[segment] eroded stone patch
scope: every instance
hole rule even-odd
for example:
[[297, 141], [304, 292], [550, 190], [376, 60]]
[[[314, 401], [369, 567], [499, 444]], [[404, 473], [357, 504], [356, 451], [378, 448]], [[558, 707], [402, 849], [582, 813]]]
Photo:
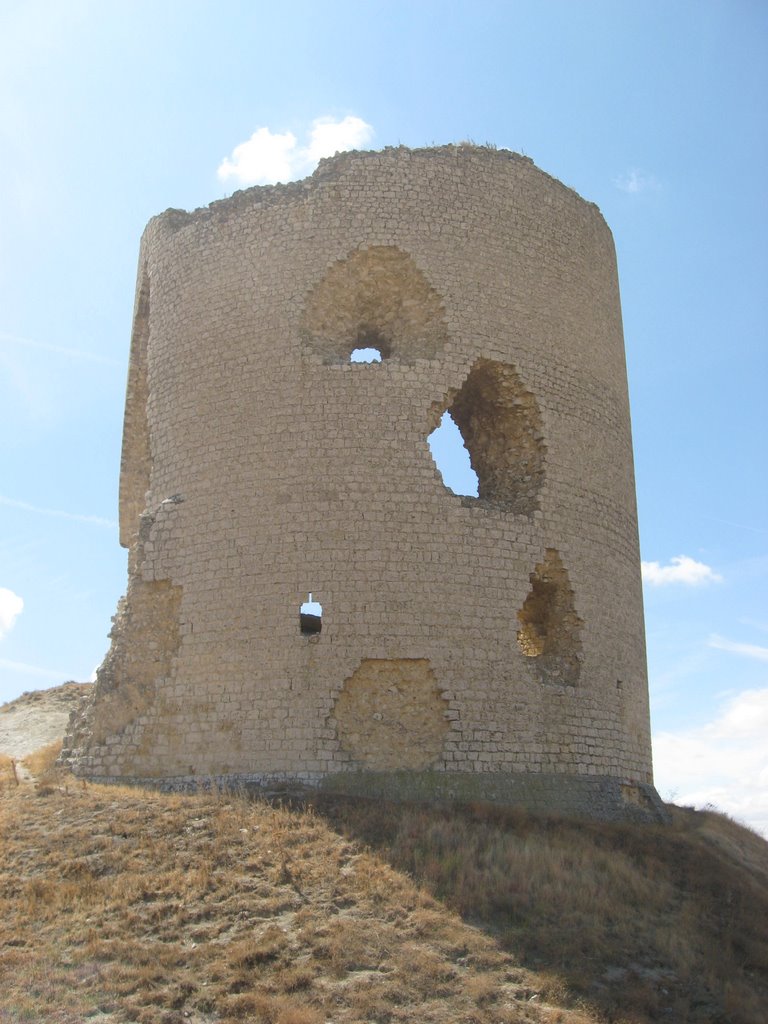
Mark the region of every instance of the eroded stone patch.
[[361, 766], [373, 770], [423, 770], [433, 765], [441, 754], [449, 723], [445, 715], [447, 703], [440, 693], [435, 676], [427, 659], [364, 659], [356, 671], [346, 681], [337, 699], [334, 712], [342, 749]]
[[407, 362], [417, 358], [431, 358], [444, 346], [446, 335], [443, 307], [439, 296], [410, 256], [395, 246], [377, 246], [353, 252], [348, 258], [334, 263], [319, 284], [314, 288], [307, 299], [302, 326], [305, 343], [322, 354], [326, 362], [345, 362], [354, 350], [371, 348], [379, 351], [382, 361], [395, 357]]
[[567, 572], [556, 549], [547, 549], [543, 562], [537, 564], [530, 576], [531, 589], [517, 616], [520, 626], [517, 636], [518, 645], [523, 654], [532, 660], [533, 667], [542, 682], [576, 685], [580, 676], [582, 644], [580, 637], [581, 620], [575, 612], [573, 594]]
[[148, 275], [145, 268], [140, 279], [135, 308], [124, 419], [120, 482], [120, 541], [123, 547], [130, 547], [139, 527], [139, 519], [145, 505], [145, 496], [150, 486], [151, 460], [147, 406], [149, 396], [148, 351], [150, 327], [150, 284]]

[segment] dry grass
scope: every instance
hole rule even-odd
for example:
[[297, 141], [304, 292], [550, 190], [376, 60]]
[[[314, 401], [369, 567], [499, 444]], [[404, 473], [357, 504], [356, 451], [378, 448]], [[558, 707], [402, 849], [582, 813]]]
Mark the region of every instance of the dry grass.
[[543, 820], [482, 806], [453, 812], [356, 801], [322, 801], [302, 810], [253, 803], [227, 794], [176, 796], [76, 783], [56, 774], [52, 750], [26, 761], [39, 783], [6, 789], [0, 797], [1, 874], [0, 897], [0, 1024], [100, 1022], [104, 1024], [322, 1024], [326, 1022], [485, 1024], [678, 1021], [756, 1024], [768, 1019], [768, 863], [764, 841], [720, 817], [679, 810], [671, 828], [612, 827]]
[[526, 1001], [537, 982], [481, 931], [467, 925], [381, 859], [336, 833], [319, 815], [256, 804], [223, 795], [185, 797], [70, 783], [65, 786], [21, 786], [0, 799], [2, 855], [0, 886], [0, 971], [3, 977], [0, 1022], [45, 1021], [70, 1024], [88, 1019], [146, 1024], [263, 1022], [269, 1024], [375, 1021], [474, 1022], [478, 1024], [541, 1020], [541, 1009]]
[[15, 759], [0, 753], [0, 793], [9, 788], [14, 788], [19, 785], [18, 773]]
[[31, 774], [34, 778], [38, 788], [45, 787], [47, 788], [66, 781], [68, 773], [57, 767], [56, 762], [61, 752], [62, 746], [62, 740], [57, 740], [42, 747], [23, 759], [23, 765]]
[[379, 850], [393, 866], [408, 873], [440, 901], [494, 938], [525, 967], [550, 975], [539, 983], [540, 993], [555, 1004], [588, 1006], [606, 1020], [712, 1022], [761, 1024], [768, 1019], [768, 845], [760, 837], [721, 815], [676, 808], [672, 826], [614, 826], [536, 818], [523, 813], [486, 806], [444, 810], [336, 801], [324, 809], [337, 828]]

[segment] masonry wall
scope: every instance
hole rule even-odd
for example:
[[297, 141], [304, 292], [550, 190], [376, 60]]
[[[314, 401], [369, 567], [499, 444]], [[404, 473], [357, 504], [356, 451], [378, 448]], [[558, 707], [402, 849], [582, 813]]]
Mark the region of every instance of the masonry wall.
[[[612, 237], [598, 210], [519, 155], [470, 147], [337, 155], [302, 183], [248, 190], [196, 212], [168, 211], [149, 223], [142, 242], [126, 407], [121, 483], [121, 540], [130, 550], [129, 583], [91, 706], [71, 727], [70, 756], [81, 776], [183, 783], [206, 778], [295, 783], [389, 791], [395, 781], [429, 791], [556, 805], [571, 793], [574, 809], [610, 815], [653, 794], [632, 455], [619, 299]], [[460, 425], [480, 480], [480, 498], [457, 497], [444, 486], [426, 441], [446, 409]], [[310, 591], [323, 607], [321, 632], [301, 633], [298, 610]], [[350, 364], [350, 350], [369, 345], [381, 350], [381, 363]]]

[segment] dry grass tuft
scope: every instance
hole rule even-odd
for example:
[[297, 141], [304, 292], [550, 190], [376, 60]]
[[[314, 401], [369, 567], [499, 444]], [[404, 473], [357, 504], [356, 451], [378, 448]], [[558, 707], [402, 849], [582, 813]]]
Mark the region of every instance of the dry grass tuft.
[[768, 849], [762, 840], [721, 817], [678, 810], [670, 828], [609, 826], [543, 819], [484, 806], [448, 811], [360, 801], [322, 800], [303, 810], [251, 802], [226, 794], [183, 796], [73, 783], [52, 767], [53, 750], [27, 761], [48, 795], [41, 801], [30, 784], [6, 788], [0, 797], [0, 970], [4, 975], [0, 1024], [40, 1021], [75, 1024], [91, 1018], [105, 1024], [351, 1024], [355, 1023], [488, 1024], [684, 1021], [688, 1024], [761, 1024], [768, 1016]]

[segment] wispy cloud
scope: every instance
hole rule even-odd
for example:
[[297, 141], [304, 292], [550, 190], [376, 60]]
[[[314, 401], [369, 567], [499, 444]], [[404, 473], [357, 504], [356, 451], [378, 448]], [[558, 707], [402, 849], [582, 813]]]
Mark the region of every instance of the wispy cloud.
[[721, 518], [712, 516], [704, 516], [709, 520], [739, 529], [745, 530], [762, 534], [768, 534], [768, 529], [748, 524], [736, 522], [729, 520], [725, 520]]
[[112, 520], [97, 516], [81, 514], [36, 506], [28, 503], [0, 495], [0, 505], [19, 509], [25, 511], [87, 524], [110, 528], [116, 528], [118, 524]]
[[662, 566], [658, 561], [642, 562], [641, 565], [643, 582], [655, 586], [678, 584], [696, 586], [708, 583], [722, 581], [722, 576], [716, 573], [712, 568], [685, 555], [672, 557], [668, 565]]
[[656, 785], [663, 797], [671, 797], [678, 803], [696, 806], [713, 805], [750, 825], [768, 837], [768, 746], [765, 741], [768, 730], [768, 688], [744, 691], [729, 699], [720, 709], [712, 721], [700, 727], [674, 732], [664, 732], [654, 736], [654, 758]]
[[759, 660], [768, 662], [768, 647], [757, 645], [737, 642], [729, 640], [714, 633], [708, 640], [708, 646], [714, 648], [734, 653]]
[[768, 621], [759, 620], [748, 618], [744, 618], [739, 620], [741, 624], [754, 628], [763, 633], [768, 633]]
[[634, 168], [621, 175], [617, 176], [614, 180], [614, 185], [620, 190], [630, 194], [636, 194], [647, 192], [659, 191], [661, 188], [661, 184], [656, 177], [637, 168]]
[[26, 675], [63, 682], [70, 678], [67, 673], [57, 670], [46, 669], [38, 666], [26, 663], [0, 658], [0, 668]]
[[67, 359], [87, 361], [112, 366], [120, 366], [119, 361], [105, 356], [99, 353], [76, 349], [13, 335], [0, 330], [0, 341], [7, 344], [43, 351], [58, 355]]
[[373, 127], [356, 116], [347, 116], [340, 121], [326, 116], [312, 122], [304, 145], [300, 145], [295, 135], [289, 131], [283, 133], [273, 132], [268, 127], [259, 127], [248, 140], [235, 147], [230, 157], [224, 158], [216, 173], [222, 182], [233, 181], [239, 185], [270, 184], [291, 181], [309, 174], [321, 158], [367, 145], [373, 137]]
[[22, 598], [9, 589], [0, 587], [0, 640], [8, 633], [23, 610], [24, 602]]

